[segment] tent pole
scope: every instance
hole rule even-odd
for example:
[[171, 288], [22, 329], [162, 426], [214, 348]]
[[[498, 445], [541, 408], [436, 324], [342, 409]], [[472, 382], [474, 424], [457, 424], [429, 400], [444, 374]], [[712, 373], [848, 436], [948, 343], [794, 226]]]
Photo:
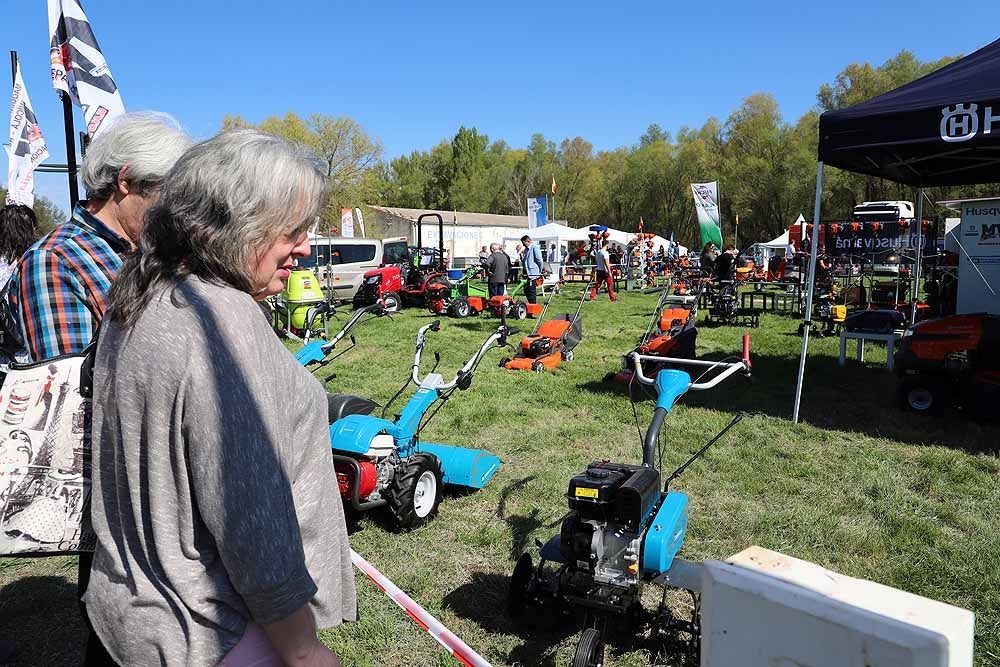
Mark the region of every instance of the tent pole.
[[811, 321], [815, 274], [820, 230], [820, 221], [823, 175], [823, 162], [819, 161], [817, 169], [817, 181], [814, 206], [813, 223], [813, 228], [808, 276], [808, 290], [803, 323], [803, 335], [797, 379], [793, 412], [793, 423], [798, 423], [802, 388], [805, 368], [807, 350], [811, 325]]
[[923, 230], [922, 226], [923, 218], [923, 189], [919, 188], [918, 195], [916, 228], [917, 234], [917, 241], [915, 265], [913, 279], [910, 320], [911, 326], [916, 323], [917, 302], [919, 297], [919, 283], [921, 271], [922, 255]]

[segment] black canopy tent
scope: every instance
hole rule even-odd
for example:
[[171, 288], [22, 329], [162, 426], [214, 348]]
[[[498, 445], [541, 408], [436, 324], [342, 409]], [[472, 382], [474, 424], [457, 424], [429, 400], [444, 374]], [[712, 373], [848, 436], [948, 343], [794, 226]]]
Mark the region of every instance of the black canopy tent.
[[[848, 108], [826, 112], [820, 116], [817, 180], [813, 221], [820, 221], [823, 168], [826, 163], [849, 171], [881, 177], [918, 188], [917, 220], [922, 221], [924, 187], [1000, 182], [1000, 39], [972, 54], [895, 90]], [[793, 422], [798, 420], [809, 333], [819, 232], [818, 227], [812, 238], [804, 332], [793, 410]], [[914, 309], [919, 284], [922, 249], [918, 240], [914, 278]]]

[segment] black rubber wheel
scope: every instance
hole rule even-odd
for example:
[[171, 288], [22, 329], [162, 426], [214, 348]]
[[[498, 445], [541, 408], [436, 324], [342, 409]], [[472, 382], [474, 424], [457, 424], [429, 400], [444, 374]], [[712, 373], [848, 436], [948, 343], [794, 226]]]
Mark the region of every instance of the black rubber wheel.
[[385, 312], [398, 312], [401, 308], [401, 300], [398, 294], [394, 292], [387, 292], [382, 296], [382, 301], [384, 305]]
[[581, 638], [577, 645], [572, 662], [572, 667], [603, 667], [605, 648], [599, 632], [593, 628], [588, 628], [582, 633]]
[[561, 350], [561, 356], [563, 361], [570, 362], [574, 359], [574, 354], [572, 350]]
[[391, 511], [399, 528], [406, 531], [419, 527], [434, 517], [442, 496], [442, 484], [443, 473], [440, 461], [433, 454], [419, 453], [410, 456], [388, 485], [386, 496]]
[[505, 368], [507, 364], [511, 361], [511, 359], [506, 357], [504, 357], [500, 360], [499, 365], [500, 368]]
[[902, 406], [918, 414], [931, 415], [940, 414], [945, 406], [945, 390], [941, 383], [933, 377], [928, 375], [911, 375], [903, 378], [898, 385], [897, 394], [898, 399]]
[[531, 366], [531, 370], [537, 373], [541, 373], [545, 370], [545, 366], [539, 361], [534, 361]]
[[471, 313], [471, 307], [468, 301], [462, 297], [453, 302], [451, 309], [453, 315], [458, 318], [467, 318]]
[[527, 600], [527, 590], [533, 574], [532, 560], [530, 554], [524, 553], [519, 558], [513, 571], [509, 581], [507, 603], [507, 611], [509, 616], [513, 618], [520, 617], [525, 608]]
[[514, 302], [512, 309], [512, 313], [515, 319], [522, 320], [526, 319], [528, 314], [526, 304], [523, 302]]

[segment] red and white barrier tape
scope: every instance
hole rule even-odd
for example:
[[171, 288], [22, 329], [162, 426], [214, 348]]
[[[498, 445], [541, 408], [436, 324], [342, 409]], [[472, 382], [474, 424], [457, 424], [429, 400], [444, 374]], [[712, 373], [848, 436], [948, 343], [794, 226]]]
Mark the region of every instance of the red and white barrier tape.
[[353, 564], [374, 582], [379, 588], [460, 662], [468, 667], [492, 667], [492, 665], [455, 635], [361, 556], [352, 549], [351, 556]]

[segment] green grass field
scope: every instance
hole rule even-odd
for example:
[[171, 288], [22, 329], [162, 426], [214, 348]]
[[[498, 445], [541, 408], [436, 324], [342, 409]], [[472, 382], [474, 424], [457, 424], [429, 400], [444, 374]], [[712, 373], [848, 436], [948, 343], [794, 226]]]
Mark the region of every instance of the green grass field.
[[[674, 485], [689, 494], [691, 519], [682, 556], [690, 559], [725, 558], [754, 543], [846, 573], [971, 609], [976, 613], [976, 665], [1000, 665], [1000, 427], [975, 423], [955, 413], [933, 420], [906, 414], [894, 406], [895, 378], [884, 368], [885, 348], [870, 346], [867, 365], [837, 366], [836, 339], [815, 340], [810, 349], [801, 425], [790, 421], [800, 338], [794, 333], [799, 321], [769, 314], [752, 334], [754, 380], [733, 378], [715, 390], [683, 397], [665, 424], [664, 469], [677, 466], [740, 411], [749, 415]], [[640, 460], [640, 443], [627, 395], [603, 380], [644, 330], [656, 297], [625, 292], [617, 304], [602, 298], [584, 306], [584, 337], [574, 361], [543, 375], [505, 371], [495, 366], [502, 354], [495, 350], [483, 363], [469, 392], [457, 393], [424, 432], [429, 441], [484, 448], [499, 454], [504, 465], [486, 489], [474, 494], [447, 494], [436, 521], [408, 535], [388, 532], [378, 520], [363, 518], [351, 538], [353, 547], [495, 665], [568, 665], [579, 633], [575, 626], [539, 633], [508, 620], [503, 613], [507, 578], [517, 555], [555, 532], [564, 513], [566, 481], [594, 459]], [[24, 665], [74, 665], [80, 633], [75, 601], [75, 561], [69, 557], [41, 560], [0, 560], [0, 639], [17, 638]], [[362, 575], [357, 575], [362, 621], [322, 635], [350, 665], [450, 665], [456, 662]], [[358, 346], [319, 374], [337, 373], [328, 388], [387, 401], [410, 372], [415, 330], [432, 319], [427, 311], [411, 310], [356, 330]], [[496, 324], [496, 319], [446, 320], [427, 348], [441, 351], [440, 373], [453, 374]], [[739, 352], [741, 328], [700, 328], [698, 355], [718, 358]], [[671, 664], [669, 656], [653, 656], [642, 643], [623, 635], [609, 650], [609, 665]], [[555, 299], [549, 312], [572, 311], [579, 289]], [[653, 408], [648, 400], [638, 407], [643, 429]]]

